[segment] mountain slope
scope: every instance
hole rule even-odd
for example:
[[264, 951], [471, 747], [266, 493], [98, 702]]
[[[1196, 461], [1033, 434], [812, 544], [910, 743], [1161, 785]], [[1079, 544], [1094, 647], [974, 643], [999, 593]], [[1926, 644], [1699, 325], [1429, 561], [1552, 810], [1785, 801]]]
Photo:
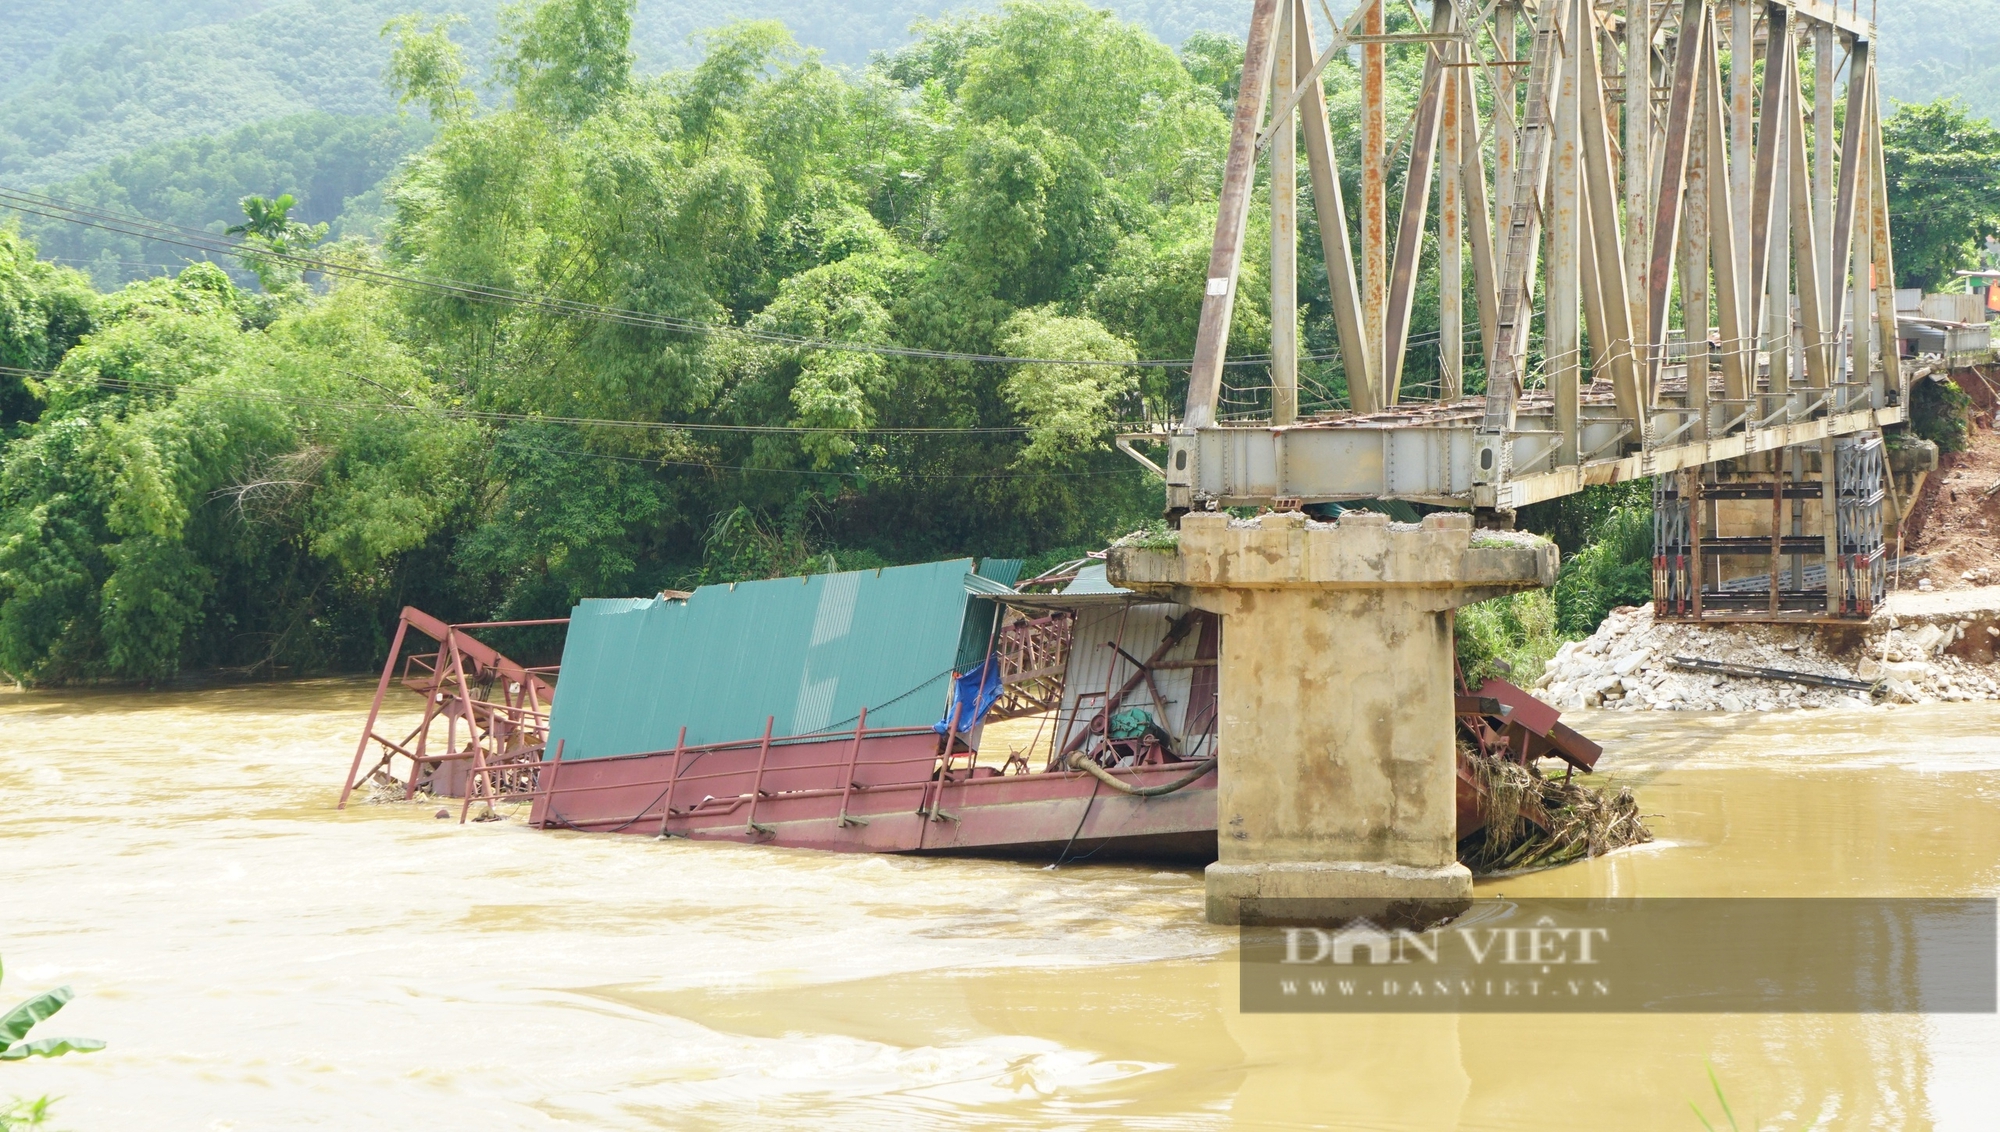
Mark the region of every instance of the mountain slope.
[[[495, 39], [499, 0], [117, 0], [89, 5], [66, 0], [13, 0], [0, 7], [0, 180], [19, 185], [44, 184], [73, 177], [143, 147], [309, 111], [348, 115], [379, 115], [393, 109], [379, 79], [390, 45], [379, 36], [384, 22], [403, 11], [464, 12], [471, 22], [455, 35], [480, 63]], [[690, 63], [700, 54], [691, 37], [735, 18], [779, 18], [807, 46], [822, 49], [832, 62], [858, 66], [873, 52], [901, 45], [914, 21], [967, 7], [951, 0], [831, 0], [811, 6], [787, 0], [639, 0], [633, 45], [642, 74]], [[1175, 44], [1196, 28], [1235, 30], [1247, 17], [1248, 5], [1230, 0], [1122, 0], [1109, 6]]]
[[[87, 174], [50, 187], [52, 194], [85, 206], [216, 232], [241, 219], [239, 201], [245, 196], [290, 193], [298, 200], [291, 217], [309, 223], [334, 222], [333, 238], [362, 230], [384, 209], [379, 186], [406, 155], [423, 145], [432, 133], [427, 121], [408, 116], [343, 116], [311, 111], [217, 135], [165, 142], [113, 160]], [[100, 288], [110, 289], [136, 278], [177, 271], [193, 253], [180, 247], [43, 218], [23, 217], [23, 231], [36, 241], [40, 257], [85, 269]], [[225, 264], [245, 280], [250, 277], [235, 264]]]

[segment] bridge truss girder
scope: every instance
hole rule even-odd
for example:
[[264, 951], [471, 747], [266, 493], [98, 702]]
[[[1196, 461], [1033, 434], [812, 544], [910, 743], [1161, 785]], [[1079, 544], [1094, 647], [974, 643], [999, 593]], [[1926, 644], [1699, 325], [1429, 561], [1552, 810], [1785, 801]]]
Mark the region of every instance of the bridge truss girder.
[[[1165, 443], [1169, 508], [1388, 497], [1504, 509], [1608, 483], [1881, 428], [1904, 420], [1907, 385], [1896, 355], [1893, 266], [1871, 25], [1814, 0], [1500, 0], [1434, 0], [1428, 31], [1382, 34], [1380, 0], [1364, 0], [1326, 49], [1317, 48], [1305, 0], [1255, 0], [1184, 418], [1178, 425], [1120, 441]], [[1332, 54], [1359, 44], [1363, 53], [1362, 255], [1354, 256], [1346, 222], [1319, 225], [1350, 407], [1297, 417], [1296, 253], [1299, 139], [1318, 215], [1346, 217], [1319, 74]], [[1221, 419], [1216, 411], [1258, 164], [1271, 160], [1273, 331], [1269, 418]], [[1389, 143], [1380, 106], [1384, 49], [1400, 44], [1425, 51], [1424, 82], [1397, 151], [1407, 153], [1406, 191], [1388, 243], [1383, 186]], [[1439, 240], [1439, 388], [1418, 399], [1403, 380], [1425, 240]], [[1486, 395], [1462, 395], [1466, 334], [1462, 295], [1468, 248]], [[1524, 57], [1515, 58], [1519, 18], [1534, 21]], [[1724, 53], [1759, 66], [1723, 66]]]

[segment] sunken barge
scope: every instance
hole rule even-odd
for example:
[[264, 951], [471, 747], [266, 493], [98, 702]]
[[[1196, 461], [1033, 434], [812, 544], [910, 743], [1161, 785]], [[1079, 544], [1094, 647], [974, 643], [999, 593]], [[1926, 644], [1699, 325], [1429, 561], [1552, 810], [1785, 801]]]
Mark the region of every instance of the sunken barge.
[[[860, 852], [1205, 863], [1216, 859], [1220, 617], [1109, 584], [1102, 559], [1083, 558], [1021, 582], [1019, 560], [960, 560], [668, 591], [647, 599], [586, 599], [565, 620], [448, 624], [411, 607], [404, 609], [339, 804], [361, 789], [460, 798], [459, 820], [503, 802], [528, 803], [532, 826]], [[1497, 679], [1459, 695], [1458, 835], [1472, 836], [1492, 817], [1491, 775], [1477, 772], [1480, 757], [1528, 767], [1549, 756], [1588, 773], [1600, 751], [1528, 693]], [[524, 667], [479, 639], [486, 630], [563, 625], [567, 630], [560, 666]], [[388, 733], [383, 709], [395, 684], [422, 698], [422, 716], [406, 734]], [[1032, 739], [1016, 742], [1026, 728], [991, 725], [1033, 720]]]

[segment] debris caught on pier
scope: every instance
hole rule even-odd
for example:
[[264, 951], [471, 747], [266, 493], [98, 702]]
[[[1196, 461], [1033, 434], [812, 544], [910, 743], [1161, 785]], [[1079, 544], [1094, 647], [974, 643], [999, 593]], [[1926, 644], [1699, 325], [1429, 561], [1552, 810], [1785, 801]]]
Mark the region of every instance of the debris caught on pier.
[[1620, 788], [1614, 794], [1583, 785], [1567, 776], [1548, 778], [1538, 768], [1479, 754], [1462, 743], [1461, 755], [1483, 787], [1485, 826], [1459, 842], [1459, 859], [1478, 876], [1548, 868], [1653, 840], [1630, 788]]
[[[1575, 773], [1592, 774], [1602, 749], [1558, 720], [1558, 711], [1508, 682], [1492, 678], [1458, 697], [1457, 759], [1459, 860], [1477, 875], [1553, 867], [1652, 839], [1628, 788], [1611, 795], [1574, 780]], [[1543, 758], [1557, 759], [1567, 768], [1559, 779], [1546, 776], [1539, 767]]]

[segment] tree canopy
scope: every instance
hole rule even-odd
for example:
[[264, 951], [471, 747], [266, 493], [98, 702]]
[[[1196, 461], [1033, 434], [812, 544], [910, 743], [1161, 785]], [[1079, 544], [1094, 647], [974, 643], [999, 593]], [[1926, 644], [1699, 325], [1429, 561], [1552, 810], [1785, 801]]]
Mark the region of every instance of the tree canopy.
[[1984, 237], [2000, 234], [2000, 129], [1971, 116], [1957, 99], [1940, 99], [1932, 103], [1903, 105], [1883, 123], [1883, 152], [1889, 193], [1898, 286], [1937, 289], [1952, 281], [1954, 271], [1972, 266]]
[[[559, 616], [577, 599], [811, 567], [862, 566], [964, 553], [1035, 556], [1096, 543], [1159, 509], [1158, 488], [1108, 445], [1111, 425], [1175, 394], [1163, 373], [1119, 363], [1189, 354], [1226, 127], [1217, 80], [1136, 27], [1070, 0], [1035, 0], [929, 25], [910, 47], [857, 73], [833, 69], [774, 23], [738, 22], [706, 34], [697, 64], [647, 79], [632, 74], [628, 0], [549, 0], [508, 10], [494, 54], [501, 98], [476, 100], [455, 26], [417, 18], [390, 24], [391, 83], [435, 133], [384, 192], [381, 244], [348, 238], [316, 252], [395, 275], [454, 281], [475, 290], [396, 286], [381, 279], [304, 285], [265, 269], [259, 289], [207, 263], [102, 294], [7, 234], [0, 265], [0, 346], [23, 372], [0, 465], [0, 668], [22, 679], [161, 679], [189, 666], [277, 670], [366, 663], [398, 604], [413, 602], [456, 616]], [[318, 238], [284, 198], [255, 194], [206, 222], [238, 228], [264, 252], [294, 252]], [[1109, 362], [1009, 366], [961, 356], [1000, 354]], [[582, 317], [562, 303], [645, 313], [645, 318]], [[1267, 315], [1246, 300], [1237, 331], [1254, 337]], [[534, 295], [535, 302], [481, 302], [480, 290]]]

